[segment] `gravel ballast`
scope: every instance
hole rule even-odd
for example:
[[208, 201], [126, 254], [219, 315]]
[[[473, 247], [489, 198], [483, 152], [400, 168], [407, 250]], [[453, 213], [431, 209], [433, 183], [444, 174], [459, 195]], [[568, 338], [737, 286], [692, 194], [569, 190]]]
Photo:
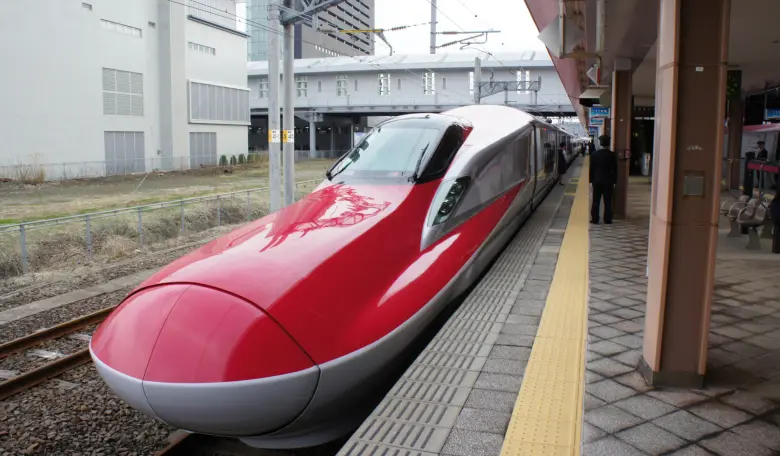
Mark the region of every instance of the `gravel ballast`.
[[116, 455], [120, 456], [139, 455], [150, 455], [166, 446], [167, 438], [175, 429], [132, 409], [114, 395], [91, 364], [74, 369], [58, 378], [11, 397], [0, 403], [0, 456], [33, 455]]

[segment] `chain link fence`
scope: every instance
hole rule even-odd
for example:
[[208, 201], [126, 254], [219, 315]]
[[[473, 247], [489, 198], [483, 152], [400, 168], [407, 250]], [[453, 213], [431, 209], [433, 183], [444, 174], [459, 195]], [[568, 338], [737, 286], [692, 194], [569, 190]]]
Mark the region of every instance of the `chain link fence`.
[[[269, 187], [259, 188], [169, 201], [57, 218], [13, 224], [0, 225], [0, 279], [42, 270], [86, 263], [98, 258], [108, 260], [129, 255], [136, 251], [147, 250], [171, 241], [203, 232], [217, 227], [241, 224], [260, 218], [269, 212]], [[296, 182], [296, 201], [315, 188], [322, 180]]]
[[[206, 167], [241, 165], [245, 163], [268, 162], [268, 150], [252, 149], [247, 154], [225, 155], [215, 156], [205, 161], [201, 158], [195, 159], [189, 156], [175, 157], [160, 157], [133, 159], [118, 159], [107, 161], [89, 161], [54, 163], [39, 163], [35, 158], [26, 163], [16, 164], [0, 164], [0, 180], [14, 181], [29, 184], [36, 184], [49, 181], [98, 178], [103, 177], [155, 172], [184, 171]], [[310, 160], [339, 158], [347, 150], [320, 150], [313, 153], [307, 150], [295, 150], [295, 162]]]

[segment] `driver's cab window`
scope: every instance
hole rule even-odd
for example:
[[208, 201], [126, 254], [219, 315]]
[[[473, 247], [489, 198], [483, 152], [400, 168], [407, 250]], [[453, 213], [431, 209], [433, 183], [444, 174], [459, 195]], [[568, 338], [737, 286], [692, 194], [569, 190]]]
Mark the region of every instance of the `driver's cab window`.
[[408, 177], [413, 175], [422, 156], [436, 147], [437, 140], [441, 133], [440, 128], [426, 128], [406, 125], [402, 122], [377, 127], [362, 139], [359, 144], [342, 159], [332, 170], [332, 175], [386, 177]]

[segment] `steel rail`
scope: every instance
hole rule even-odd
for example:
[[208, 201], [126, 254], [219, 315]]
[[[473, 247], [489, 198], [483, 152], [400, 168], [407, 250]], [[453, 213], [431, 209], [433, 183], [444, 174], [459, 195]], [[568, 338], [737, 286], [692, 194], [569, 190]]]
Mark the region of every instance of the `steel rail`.
[[12, 378], [4, 382], [0, 383], [0, 401], [60, 375], [78, 366], [91, 362], [89, 349], [84, 349], [64, 357]]
[[0, 360], [1, 360], [13, 354], [47, 341], [61, 337], [72, 333], [84, 328], [101, 322], [114, 310], [116, 306], [111, 306], [86, 315], [60, 324], [22, 337], [5, 343], [0, 345]]

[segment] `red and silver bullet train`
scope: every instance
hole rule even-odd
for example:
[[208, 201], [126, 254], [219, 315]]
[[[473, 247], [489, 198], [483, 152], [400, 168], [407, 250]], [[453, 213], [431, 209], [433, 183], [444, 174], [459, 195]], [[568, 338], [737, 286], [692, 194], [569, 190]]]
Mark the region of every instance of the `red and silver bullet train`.
[[135, 409], [177, 427], [199, 433], [237, 437], [251, 446], [273, 448], [304, 447], [326, 442], [351, 430], [344, 411], [365, 402], [392, 362], [455, 297], [468, 289], [557, 181], [558, 146], [572, 135], [523, 111], [503, 106], [475, 105], [440, 113], [398, 116], [377, 126], [329, 169], [326, 180], [302, 200], [236, 230], [169, 264], [132, 291], [94, 334], [89, 348], [99, 373], [112, 390]]

